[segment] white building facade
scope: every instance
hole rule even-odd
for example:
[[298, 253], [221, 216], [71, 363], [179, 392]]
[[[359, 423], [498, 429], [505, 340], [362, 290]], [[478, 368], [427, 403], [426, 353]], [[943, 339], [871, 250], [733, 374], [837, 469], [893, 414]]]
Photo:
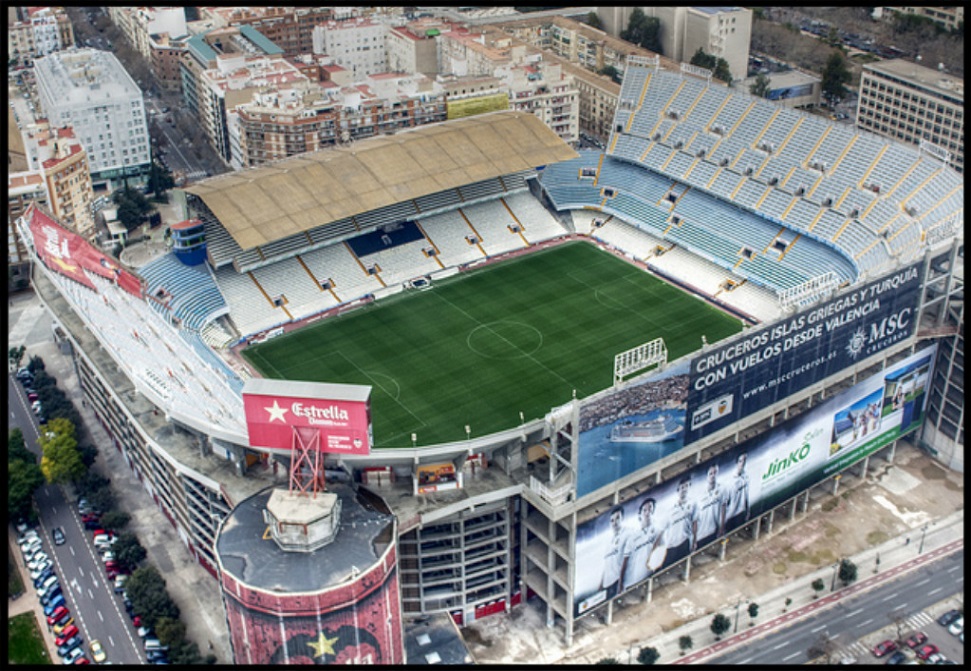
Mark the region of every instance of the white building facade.
[[355, 80], [362, 79], [367, 76], [387, 71], [388, 67], [386, 44], [387, 33], [391, 27], [387, 24], [375, 22], [367, 18], [360, 17], [341, 21], [330, 21], [313, 29], [313, 49], [315, 54], [326, 54], [334, 59], [337, 64], [351, 71]]
[[52, 127], [71, 126], [88, 155], [92, 180], [96, 184], [145, 175], [150, 167], [150, 142], [142, 92], [112, 53], [93, 49], [71, 49], [53, 54], [35, 61], [35, 70], [38, 94]]

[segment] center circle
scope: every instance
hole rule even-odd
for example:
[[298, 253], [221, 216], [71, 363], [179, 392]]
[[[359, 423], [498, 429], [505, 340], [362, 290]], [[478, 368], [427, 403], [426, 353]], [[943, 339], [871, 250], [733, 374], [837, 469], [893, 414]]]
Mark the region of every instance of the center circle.
[[543, 335], [535, 327], [516, 321], [501, 320], [478, 325], [467, 335], [467, 344], [470, 350], [485, 358], [497, 360], [508, 360], [528, 357], [540, 349], [543, 343]]

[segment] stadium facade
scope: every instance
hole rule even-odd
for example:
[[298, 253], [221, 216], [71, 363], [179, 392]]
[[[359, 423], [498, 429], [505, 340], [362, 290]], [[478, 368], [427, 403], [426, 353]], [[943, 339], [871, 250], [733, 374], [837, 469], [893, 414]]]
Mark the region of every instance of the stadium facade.
[[[708, 72], [684, 65], [679, 73], [660, 70], [656, 61], [630, 58], [607, 151], [574, 153], [531, 115], [503, 112], [449, 122], [207, 180], [188, 188], [190, 216], [205, 225], [207, 263], [190, 267], [164, 260], [142, 270], [141, 280], [83, 246], [35, 206], [17, 224], [34, 257], [34, 287], [55, 320], [55, 336], [70, 344], [82, 390], [99, 420], [198, 561], [223, 581], [230, 622], [244, 610], [223, 545], [236, 515], [286, 480], [287, 460], [248, 443], [241, 391], [250, 371], [231, 351], [426, 282], [561, 240], [585, 239], [742, 318], [749, 326], [733, 337], [671, 362], [659, 357], [626, 360], [659, 366], [648, 373], [629, 365], [612, 387], [491, 435], [436, 445], [408, 445], [326, 458], [327, 474], [374, 501], [393, 518], [393, 585], [401, 599], [394, 620], [443, 611], [462, 624], [537, 597], [569, 643], [580, 619], [596, 615], [610, 621], [616, 597], [633, 588], [651, 595], [667, 582], [687, 578], [698, 554], [725, 553], [725, 537], [756, 538], [782, 516], [805, 514], [810, 500], [867, 473], [873, 459], [892, 460], [899, 438], [911, 434], [952, 468], [963, 469], [963, 434], [953, 427], [963, 359], [963, 181], [950, 167], [918, 151], [712, 84]], [[622, 527], [645, 538], [643, 569], [612, 565], [613, 534]], [[308, 591], [303, 578], [277, 576], [274, 595]], [[263, 659], [234, 639], [235, 660]], [[686, 535], [674, 520], [697, 522]]]

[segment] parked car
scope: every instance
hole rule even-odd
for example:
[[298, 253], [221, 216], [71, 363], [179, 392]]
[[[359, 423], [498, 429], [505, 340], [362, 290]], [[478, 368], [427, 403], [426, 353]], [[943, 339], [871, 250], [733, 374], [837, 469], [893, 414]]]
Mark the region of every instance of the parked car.
[[49, 556], [44, 552], [42, 551], [34, 554], [27, 564], [27, 568], [32, 571], [35, 570], [44, 563], [50, 560]]
[[116, 563], [116, 556], [113, 551], [107, 550], [109, 551], [105, 551], [101, 558], [102, 561], [106, 566], [112, 563]]
[[38, 578], [42, 575], [48, 570], [53, 568], [53, 562], [49, 559], [45, 562], [29, 573], [32, 581], [36, 582]]
[[905, 641], [905, 645], [911, 649], [915, 649], [919, 646], [927, 642], [928, 638], [924, 632], [917, 631]]
[[55, 527], [52, 531], [52, 537], [55, 545], [62, 545], [66, 542], [66, 538], [62, 527]]
[[907, 659], [906, 655], [901, 651], [897, 650], [887, 659], [886, 664], [891, 665], [903, 664]]
[[47, 617], [47, 621], [50, 626], [58, 622], [65, 616], [70, 614], [69, 610], [65, 605], [61, 605], [54, 608], [52, 612]]
[[938, 623], [942, 626], [947, 627], [960, 617], [962, 617], [960, 611], [953, 609], [948, 611], [941, 615], [938, 619]]
[[64, 657], [72, 650], [80, 646], [83, 642], [82, 636], [77, 635], [72, 637], [59, 646], [57, 650], [59, 656]]
[[114, 592], [118, 593], [122, 592], [128, 579], [128, 575], [123, 573], [115, 577], [114, 582]]
[[84, 650], [80, 646], [73, 649], [64, 657], [63, 662], [65, 664], [74, 664], [78, 659], [82, 658], [84, 654]]
[[934, 665], [954, 663], [949, 660], [942, 654], [938, 652], [932, 653], [927, 657], [926, 663]]
[[959, 636], [963, 631], [963, 615], [949, 625], [948, 629], [951, 634], [955, 636]]
[[888, 639], [874, 646], [872, 651], [874, 655], [879, 658], [897, 649], [897, 644], [892, 640]]
[[49, 616], [53, 614], [57, 609], [62, 607], [66, 608], [66, 603], [63, 594], [56, 596], [56, 598], [52, 599], [50, 603], [44, 606], [44, 612], [45, 616]]
[[916, 651], [917, 658], [921, 660], [927, 661], [930, 656], [934, 654], [940, 652], [937, 646], [929, 643], [919, 647]]
[[37, 588], [38, 596], [42, 596], [48, 592], [54, 584], [58, 584], [58, 580], [56, 575], [51, 575]]
[[56, 635], [61, 635], [65, 629], [70, 626], [75, 624], [72, 616], [69, 614], [63, 618], [62, 617], [63, 621], [59, 621], [53, 625], [53, 630]]
[[62, 594], [62, 592], [60, 584], [56, 584], [53, 589], [52, 589], [40, 598], [41, 605], [45, 606], [47, 605], [58, 596]]
[[75, 625], [71, 625], [63, 630], [61, 634], [55, 640], [55, 644], [59, 646], [63, 645], [66, 641], [74, 637], [79, 635], [79, 630]]

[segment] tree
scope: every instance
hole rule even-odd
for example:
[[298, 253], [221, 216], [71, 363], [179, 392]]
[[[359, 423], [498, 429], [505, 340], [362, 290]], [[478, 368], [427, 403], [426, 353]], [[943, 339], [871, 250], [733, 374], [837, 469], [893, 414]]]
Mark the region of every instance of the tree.
[[175, 619], [179, 618], [179, 609], [169, 596], [165, 587], [165, 581], [154, 566], [147, 566], [134, 570], [126, 584], [126, 590], [135, 612], [141, 616], [144, 624], [153, 629], [160, 619], [164, 617]]
[[73, 424], [66, 419], [58, 418], [48, 422], [46, 429], [37, 439], [42, 451], [40, 468], [46, 480], [50, 483], [61, 483], [72, 482], [82, 477], [86, 470], [82, 461], [77, 441], [74, 436], [75, 429]]
[[117, 539], [113, 544], [112, 549], [116, 556], [118, 561], [122, 566], [130, 571], [134, 571], [146, 557], [146, 550], [140, 543], [136, 535], [130, 532], [126, 532], [118, 535]]
[[726, 632], [731, 628], [731, 620], [726, 616], [724, 614], [718, 613], [713, 618], [710, 625], [710, 629], [715, 636], [715, 640], [720, 640], [720, 636]]
[[602, 30], [603, 26], [602, 22], [599, 16], [596, 11], [592, 11], [587, 14], [586, 19], [586, 23], [590, 26], [594, 28]]
[[652, 665], [656, 663], [660, 656], [659, 651], [653, 647], [645, 647], [640, 650], [637, 657], [638, 662], [643, 665]]
[[110, 481], [106, 478], [95, 472], [90, 470], [76, 482], [76, 488], [80, 495], [84, 497], [88, 497], [96, 491], [102, 488], [110, 486]]
[[168, 198], [164, 193], [175, 186], [175, 182], [171, 172], [157, 161], [153, 160], [150, 167], [147, 183], [147, 192], [155, 194], [155, 202], [167, 202]]
[[22, 345], [18, 347], [10, 347], [8, 354], [8, 360], [13, 368], [19, 368], [26, 351], [26, 347]]
[[819, 593], [825, 590], [825, 583], [822, 578], [818, 578], [812, 582], [811, 586], [814, 591], [814, 598], [818, 598]]
[[101, 516], [99, 521], [102, 528], [117, 531], [125, 527], [129, 523], [131, 516], [126, 512], [115, 509], [110, 509]]
[[850, 559], [841, 559], [839, 567], [838, 576], [843, 585], [846, 586], [857, 580], [858, 572], [857, 566]]
[[834, 51], [827, 60], [822, 73], [822, 83], [821, 87], [824, 97], [832, 104], [836, 104], [846, 97], [848, 92], [845, 86], [851, 79], [851, 74], [847, 68], [847, 62], [841, 51]]
[[754, 96], [764, 98], [766, 98], [771, 88], [771, 79], [762, 73], [758, 73], [753, 83], [749, 88], [750, 93]]
[[792, 598], [790, 597], [786, 597], [784, 604], [783, 612], [787, 612], [788, 607], [792, 604]]
[[711, 70], [714, 78], [730, 83], [732, 79], [728, 63], [725, 59], [707, 54], [700, 46], [690, 60], [690, 64]]
[[754, 625], [754, 621], [758, 615], [759, 607], [757, 603], [752, 602], [748, 606], [748, 614]]
[[8, 521], [14, 522], [23, 518], [31, 518], [32, 504], [35, 492], [44, 482], [44, 476], [37, 464], [17, 459], [8, 462], [7, 486], [8, 490]]
[[656, 53], [663, 55], [660, 40], [660, 19], [652, 17], [647, 17], [641, 8], [635, 8], [632, 12], [627, 29], [621, 31], [620, 38]]
[[114, 509], [116, 504], [114, 495], [110, 487], [106, 486], [89, 493], [87, 497], [90, 504], [94, 509], [103, 513]]
[[621, 82], [621, 74], [619, 70], [612, 65], [607, 65], [599, 71], [599, 74], [609, 76], [614, 82], [619, 83]]
[[15, 427], [10, 430], [8, 437], [8, 463], [17, 460], [35, 464], [37, 460], [34, 453], [27, 449], [21, 429]]
[[26, 368], [35, 376], [35, 383], [36, 381], [36, 376], [39, 371], [45, 371], [45, 365], [41, 357], [35, 355], [30, 358]]
[[185, 641], [186, 625], [179, 620], [167, 617], [160, 617], [155, 627], [157, 637], [163, 645], [171, 646]]
[[689, 635], [683, 635], [678, 638], [678, 643], [682, 656], [689, 650], [693, 647], [693, 638]]
[[596, 662], [596, 665], [618, 665], [619, 663], [617, 659], [612, 657], [607, 657], [601, 659]]
[[152, 207], [142, 193], [128, 185], [115, 191], [112, 197], [114, 203], [118, 206], [117, 215], [118, 219], [126, 228], [129, 232], [138, 227], [148, 213], [152, 211]]

